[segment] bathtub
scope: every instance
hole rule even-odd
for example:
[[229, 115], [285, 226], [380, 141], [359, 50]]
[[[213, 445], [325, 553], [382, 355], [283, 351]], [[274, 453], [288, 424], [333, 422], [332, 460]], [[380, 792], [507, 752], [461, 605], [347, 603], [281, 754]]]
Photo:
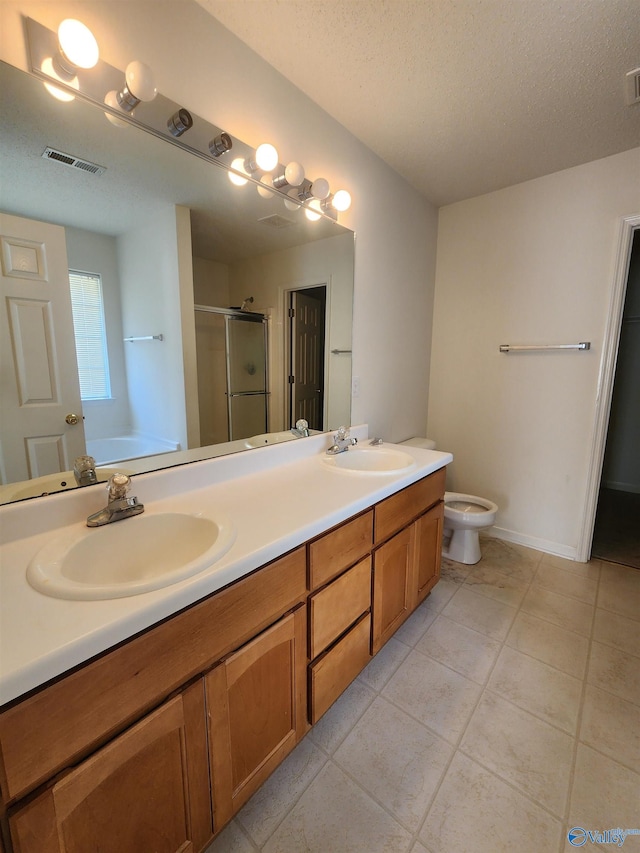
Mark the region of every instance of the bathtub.
[[107, 465], [126, 460], [158, 455], [174, 452], [180, 449], [179, 443], [132, 434], [86, 441], [87, 454], [93, 457], [98, 465]]

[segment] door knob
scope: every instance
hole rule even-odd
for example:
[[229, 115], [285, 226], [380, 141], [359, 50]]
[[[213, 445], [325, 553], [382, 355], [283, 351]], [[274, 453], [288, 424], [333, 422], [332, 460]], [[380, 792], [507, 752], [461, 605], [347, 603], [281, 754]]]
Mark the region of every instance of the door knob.
[[73, 413], [70, 413], [66, 415], [65, 420], [68, 425], [76, 425], [78, 424], [80, 419], [77, 415]]

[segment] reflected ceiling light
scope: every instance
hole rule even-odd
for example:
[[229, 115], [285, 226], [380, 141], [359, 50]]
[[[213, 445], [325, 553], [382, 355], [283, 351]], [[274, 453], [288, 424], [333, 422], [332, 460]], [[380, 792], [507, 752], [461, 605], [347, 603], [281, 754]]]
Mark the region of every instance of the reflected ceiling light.
[[116, 96], [118, 104], [122, 110], [130, 114], [140, 102], [153, 100], [157, 93], [153, 72], [149, 66], [137, 59], [128, 64], [125, 73], [125, 86]]
[[302, 203], [290, 196], [284, 199], [284, 205], [286, 209], [292, 211], [297, 211], [301, 209]]
[[99, 58], [99, 50], [97, 42], [91, 31], [80, 21], [73, 19], [64, 19], [58, 27], [59, 54], [55, 57], [55, 64], [62, 73], [63, 79], [65, 74], [69, 80], [75, 76], [78, 69], [89, 69], [95, 67]]
[[277, 175], [273, 180], [273, 186], [279, 189], [289, 186], [298, 187], [304, 182], [305, 176], [305, 172], [303, 167], [299, 162], [291, 161], [286, 167], [283, 174]]
[[330, 195], [330, 189], [329, 182], [323, 178], [317, 178], [312, 182], [310, 190], [313, 197], [320, 200], [325, 200]]
[[193, 126], [193, 119], [190, 113], [185, 108], [180, 108], [167, 120], [167, 127], [171, 135], [177, 138], [181, 136]]
[[230, 150], [231, 150], [233, 144], [230, 135], [224, 131], [209, 142], [209, 150], [212, 156], [216, 158]]
[[314, 198], [305, 207], [305, 216], [311, 221], [318, 221], [321, 217], [321, 203], [320, 199]]
[[[45, 58], [41, 65], [41, 71], [48, 76], [58, 80], [79, 91], [79, 85], [78, 78], [74, 76], [71, 80], [62, 78], [56, 70], [54, 66], [54, 61], [50, 58]], [[70, 92], [45, 82], [44, 87], [51, 95], [60, 101], [65, 102], [69, 102], [74, 100], [75, 96]]]
[[273, 186], [269, 175], [264, 175], [261, 179], [260, 184], [256, 188], [258, 193], [262, 198], [269, 199], [273, 198], [274, 195], [273, 190]]
[[[111, 108], [125, 115], [127, 114], [122, 109], [117, 99], [118, 94], [114, 89], [105, 94], [104, 103]], [[113, 125], [120, 128], [124, 128], [129, 126], [128, 122], [123, 119], [121, 119], [109, 112], [105, 112], [104, 114], [108, 121]]]
[[[245, 160], [242, 158], [235, 158], [231, 164], [231, 169], [236, 171], [229, 171], [229, 179], [235, 186], [242, 186], [246, 184], [249, 176], [245, 168]], [[247, 177], [243, 177], [242, 174], [247, 175]]]

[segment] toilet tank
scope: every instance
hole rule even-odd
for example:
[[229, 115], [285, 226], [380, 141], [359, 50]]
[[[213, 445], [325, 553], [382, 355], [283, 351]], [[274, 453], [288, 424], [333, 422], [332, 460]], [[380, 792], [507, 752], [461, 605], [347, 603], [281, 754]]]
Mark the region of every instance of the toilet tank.
[[400, 442], [400, 444], [412, 446], [424, 449], [436, 449], [436, 442], [428, 438], [420, 437], [414, 437], [407, 440]]

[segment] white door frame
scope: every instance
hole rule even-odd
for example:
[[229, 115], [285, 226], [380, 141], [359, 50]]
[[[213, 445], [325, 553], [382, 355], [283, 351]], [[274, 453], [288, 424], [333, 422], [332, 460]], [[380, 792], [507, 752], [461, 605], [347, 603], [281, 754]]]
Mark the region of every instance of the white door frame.
[[612, 398], [625, 297], [634, 231], [640, 227], [640, 214], [623, 218], [620, 225], [614, 276], [603, 343], [596, 398], [596, 413], [587, 483], [585, 507], [576, 555], [576, 561], [586, 562], [590, 557], [600, 483], [601, 479]]

